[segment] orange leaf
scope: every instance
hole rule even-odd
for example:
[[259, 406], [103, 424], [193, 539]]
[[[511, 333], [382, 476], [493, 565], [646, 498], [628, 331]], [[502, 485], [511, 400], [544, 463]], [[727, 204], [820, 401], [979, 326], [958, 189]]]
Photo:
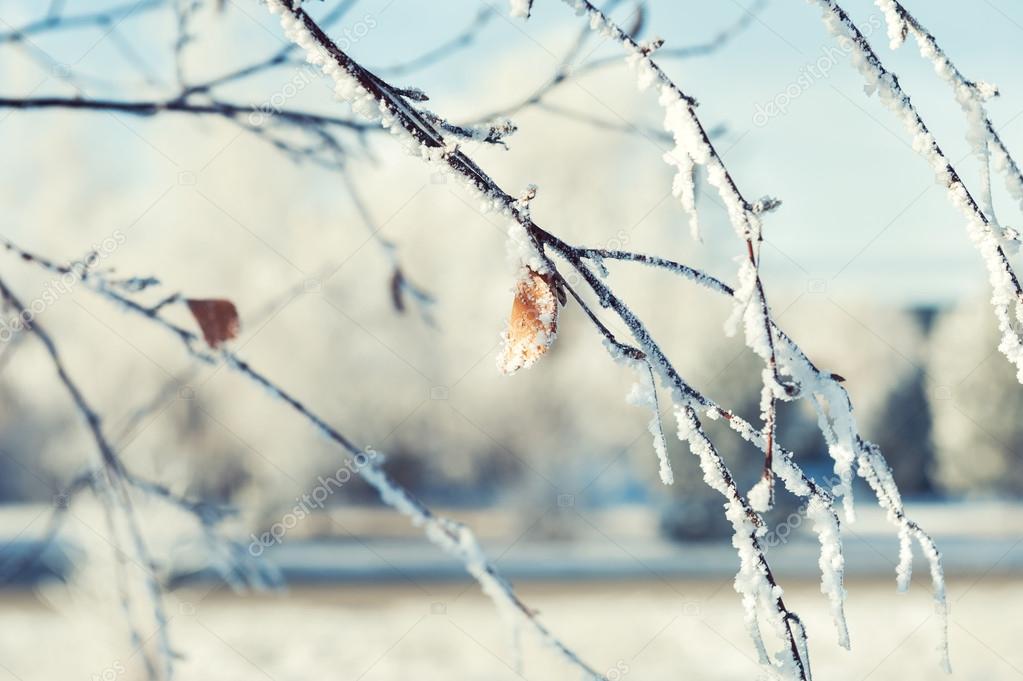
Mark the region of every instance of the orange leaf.
[[557, 328], [558, 302], [551, 278], [528, 269], [525, 275], [518, 281], [507, 329], [504, 335], [505, 343], [497, 362], [499, 371], [509, 375], [523, 368], [529, 367], [548, 351], [556, 336]]
[[212, 348], [216, 348], [226, 341], [234, 339], [238, 335], [240, 328], [239, 316], [235, 306], [231, 301], [224, 299], [188, 299], [186, 301], [191, 312], [198, 324], [208, 345]]

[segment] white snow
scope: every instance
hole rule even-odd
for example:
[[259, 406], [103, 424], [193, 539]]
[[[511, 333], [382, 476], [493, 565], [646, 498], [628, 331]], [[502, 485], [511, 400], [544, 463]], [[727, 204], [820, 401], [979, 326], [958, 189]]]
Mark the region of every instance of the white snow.
[[[927, 127], [910, 99], [894, 77], [882, 64], [852, 21], [842, 15], [833, 0], [810, 0], [821, 8], [825, 25], [835, 37], [847, 41], [855, 48], [850, 53], [853, 64], [865, 78], [867, 95], [877, 92], [880, 101], [901, 120], [913, 140], [913, 148], [930, 164], [938, 183], [946, 187], [949, 200], [965, 216], [968, 236], [983, 257], [992, 291], [991, 300], [1002, 337], [998, 349], [1017, 367], [1017, 379], [1023, 384], [1023, 341], [1018, 326], [1023, 320], [1023, 302], [1020, 285], [1001, 245], [1006, 236], [994, 220], [992, 214], [987, 215], [971, 194]], [[984, 97], [997, 90], [988, 84], [978, 88], [972, 87], [931, 38], [906, 23], [899, 10], [902, 6], [892, 0], [877, 0], [879, 6], [898, 31], [905, 25], [915, 36], [923, 56], [931, 61], [936, 73], [950, 84], [967, 118], [968, 138], [975, 153], [984, 165], [988, 163], [988, 141], [994, 145], [998, 159], [997, 167], [1008, 170], [1010, 156], [994, 132], [983, 106]], [[1005, 172], [1008, 185], [1023, 191], [1023, 178], [1015, 172]]]
[[844, 586], [844, 559], [838, 521], [831, 508], [822, 502], [817, 496], [810, 498], [806, 508], [806, 515], [812, 522], [821, 546], [819, 561], [822, 579], [820, 591], [828, 597], [833, 620], [838, 633], [838, 644], [847, 649], [851, 648], [849, 633], [844, 611], [846, 592]]
[[648, 425], [648, 429], [653, 439], [654, 449], [659, 461], [659, 475], [662, 483], [666, 485], [673, 485], [674, 479], [661, 420], [654, 379], [653, 370], [647, 363], [637, 360], [631, 360], [637, 373], [637, 379], [626, 399], [628, 403], [635, 406], [648, 408], [653, 412]]
[[[791, 630], [797, 654], [783, 646], [770, 661], [771, 671], [785, 678], [798, 678], [799, 668], [807, 664], [805, 637], [800, 624], [783, 608], [781, 588], [771, 582], [757, 538], [765, 532], [762, 520], [737, 491], [724, 464], [697, 422], [695, 407], [716, 409], [709, 400], [682, 385], [671, 385], [679, 436], [699, 459], [705, 482], [725, 497], [725, 512], [734, 529], [733, 543], [741, 560], [734, 586], [743, 599], [746, 624], [763, 661], [770, 659], [760, 631], [761, 620], [783, 641]], [[672, 134], [676, 148], [664, 158], [677, 171], [671, 187], [691, 219], [690, 229], [698, 234], [693, 171], [697, 165], [704, 165], [709, 185], [716, 188], [739, 239], [757, 244], [761, 231], [759, 210], [742, 197], [695, 115], [695, 102], [683, 94], [649, 57], [654, 46], [637, 44], [590, 3], [583, 0], [566, 0], [578, 13], [587, 15], [592, 29], [623, 44], [641, 89], [656, 85], [665, 115], [665, 128]], [[846, 392], [834, 379], [817, 371], [793, 343], [779, 340], [778, 367], [814, 398], [839, 481], [834, 491], [843, 497], [848, 517], [852, 517], [851, 480], [854, 461], [860, 475], [868, 481], [899, 531], [915, 537], [929, 560], [939, 609], [945, 607], [940, 557], [928, 537], [906, 518], [889, 470], [877, 449], [859, 437]], [[333, 78], [338, 95], [351, 102], [354, 110], [386, 127], [412, 153], [458, 178], [478, 197], [482, 210], [495, 210], [516, 220], [510, 249], [522, 272], [545, 264], [532, 247], [521, 221], [529, 206], [463, 178], [449, 167], [448, 159], [458, 150], [454, 144], [422, 139], [402, 126], [403, 117], [418, 113], [404, 98], [370, 93], [360, 83], [356, 66], [338, 64], [280, 0], [268, 0], [271, 10], [282, 15], [282, 25], [290, 38], [307, 50], [307, 58]], [[898, 113], [912, 133], [915, 148], [930, 161], [939, 181], [948, 186], [951, 200], [972, 218], [968, 226], [988, 265], [996, 295], [996, 311], [1006, 330], [1013, 287], [1005, 263], [999, 261], [1001, 234], [996, 235], [944, 157], [897, 83], [862, 46], [852, 52], [853, 61], [867, 77], [867, 87]], [[842, 611], [845, 594], [842, 584], [843, 564], [837, 517], [833, 514], [830, 494], [812, 487], [788, 453], [778, 448], [772, 468], [789, 490], [809, 499], [807, 507], [820, 541], [821, 590], [827, 595], [842, 645], [849, 645]], [[746, 343], [765, 360], [764, 384], [770, 386], [769, 397], [788, 398], [766, 366], [773, 358], [770, 313], [759, 285], [755, 256], [741, 258], [734, 325], [743, 320]], [[426, 526], [431, 539], [457, 553], [490, 594], [526, 617], [523, 623], [544, 636], [546, 632], [498, 581], [490, 581], [471, 540], [442, 522], [390, 492], [381, 489], [381, 495]], [[734, 415], [728, 422], [743, 437], [764, 449], [764, 435]], [[825, 21], [834, 32], [848, 37], [849, 32], [828, 0], [817, 0], [826, 10]], [[1015, 356], [1023, 377], [1023, 347], [1016, 336], [1005, 334], [1017, 343], [1003, 351]], [[996, 167], [1010, 168], [1011, 160], [994, 145], [991, 155]], [[650, 424], [664, 477], [667, 463], [666, 448], [659, 448], [656, 429]], [[763, 489], [750, 493], [759, 508], [764, 506]], [[637, 339], [645, 352], [655, 349], [646, 337]], [[519, 13], [530, 4], [513, 0], [513, 12]], [[665, 375], [660, 359], [650, 365]]]
[[464, 525], [433, 514], [389, 478], [379, 467], [375, 460], [360, 469], [360, 474], [379, 494], [382, 501], [408, 517], [414, 525], [421, 527], [430, 541], [462, 562], [468, 571], [479, 583], [483, 593], [491, 599], [511, 629], [513, 641], [518, 627], [528, 628], [544, 643], [554, 649], [566, 661], [583, 672], [585, 678], [592, 678], [596, 681], [600, 678], [576, 654], [550, 633], [519, 600], [508, 583], [498, 575], [496, 567], [488, 560], [471, 530]]
[[531, 12], [532, 0], [510, 0], [510, 13], [512, 17], [523, 18], [528, 18]]
[[762, 476], [749, 492], [747, 496], [750, 504], [753, 509], [760, 513], [764, 513], [771, 509], [772, 492], [771, 487], [771, 479], [766, 476]]
[[756, 648], [761, 664], [768, 665], [780, 679], [800, 679], [799, 668], [808, 668], [808, 657], [805, 651], [805, 634], [801, 628], [794, 630], [794, 639], [800, 651], [799, 659], [795, 658], [787, 645], [780, 646], [773, 656], [769, 655], [760, 626], [761, 619], [767, 620], [778, 640], [785, 641], [788, 637], [788, 625], [793, 621], [781, 607], [782, 590], [779, 586], [772, 584], [767, 572], [758, 540], [766, 531], [761, 519], [757, 525], [752, 521], [746, 505], [729, 482], [724, 464], [700, 426], [695, 413], [691, 407], [675, 405], [679, 439], [688, 444], [693, 454], [698, 457], [705, 483], [725, 496], [724, 511], [734, 530], [732, 542], [738, 554], [740, 565], [733, 586], [741, 598], [747, 630]]

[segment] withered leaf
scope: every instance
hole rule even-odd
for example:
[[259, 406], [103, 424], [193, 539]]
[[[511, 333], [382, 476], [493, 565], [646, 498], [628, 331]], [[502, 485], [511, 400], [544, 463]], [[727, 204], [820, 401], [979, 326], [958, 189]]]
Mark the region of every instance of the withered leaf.
[[403, 273], [397, 266], [393, 271], [390, 281], [390, 289], [392, 304], [395, 310], [399, 313], [404, 313], [406, 309], [404, 298], [404, 286], [405, 282]]
[[517, 284], [507, 329], [504, 336], [504, 345], [497, 361], [498, 370], [509, 375], [532, 365], [548, 351], [556, 336], [557, 328], [558, 302], [552, 279], [529, 269]]
[[240, 328], [239, 316], [236, 307], [230, 300], [222, 299], [186, 299], [187, 305], [199, 326], [208, 345], [214, 349], [220, 346], [223, 342], [234, 339], [238, 335]]

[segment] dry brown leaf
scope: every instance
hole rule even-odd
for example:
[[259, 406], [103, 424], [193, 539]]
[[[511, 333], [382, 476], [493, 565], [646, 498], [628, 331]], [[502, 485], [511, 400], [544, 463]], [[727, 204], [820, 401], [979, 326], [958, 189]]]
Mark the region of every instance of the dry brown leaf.
[[186, 299], [187, 305], [198, 324], [208, 345], [214, 349], [220, 346], [223, 342], [234, 339], [238, 335], [240, 328], [239, 316], [236, 307], [231, 301], [224, 299]]
[[504, 336], [504, 345], [497, 362], [499, 371], [509, 375], [530, 366], [546, 353], [555, 339], [557, 330], [558, 302], [551, 278], [530, 270], [520, 279], [517, 285], [507, 329]]

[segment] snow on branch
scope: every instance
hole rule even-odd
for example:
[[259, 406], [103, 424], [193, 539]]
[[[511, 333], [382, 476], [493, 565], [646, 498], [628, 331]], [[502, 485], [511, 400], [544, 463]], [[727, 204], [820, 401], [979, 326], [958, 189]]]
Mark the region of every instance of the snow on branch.
[[[991, 299], [1001, 335], [999, 350], [1017, 367], [1017, 379], [1023, 384], [1023, 287], [1006, 253], [1006, 248], [1016, 251], [1017, 235], [1002, 229], [994, 216], [986, 170], [983, 190], [987, 211], [978, 202], [938, 143], [894, 73], [886, 68], [855, 23], [835, 0], [810, 0], [820, 7], [825, 26], [837, 39], [848, 42], [853, 63], [865, 78], [867, 95], [876, 92], [882, 103], [900, 119], [913, 139], [913, 148], [931, 165], [937, 183], [946, 187], [949, 200], [966, 218], [968, 235], [984, 260], [992, 291]], [[888, 24], [891, 43], [898, 47], [904, 32], [913, 31], [924, 56], [932, 61], [937, 72], [954, 87], [957, 99], [967, 115], [971, 147], [987, 169], [989, 149], [993, 148], [998, 162], [1004, 169], [1011, 193], [1019, 200], [1023, 194], [1023, 183], [1018, 168], [994, 131], [982, 103], [996, 92], [990, 85], [968, 82], [940, 49], [934, 39], [897, 3], [883, 2], [878, 5], [884, 11]]]
[[[585, 303], [584, 310], [616, 354], [633, 358], [647, 358], [670, 390], [683, 426], [681, 433], [701, 460], [708, 483], [725, 495], [742, 564], [735, 585], [744, 597], [750, 629], [766, 662], [768, 657], [758, 632], [760, 618], [764, 615], [788, 646], [771, 661], [773, 670], [787, 678], [809, 678], [809, 669], [805, 651], [805, 633], [797, 617], [786, 608], [756, 536], [763, 531], [763, 520], [737, 488], [731, 475], [695, 417], [697, 409], [728, 419], [736, 431], [767, 453], [773, 449], [772, 438], [716, 404], [684, 381], [635, 315], [589, 267], [586, 249], [573, 248], [534, 223], [518, 201], [498, 186], [399, 91], [380, 80], [338, 48], [299, 7], [277, 0], [270, 0], [270, 10], [283, 15], [282, 24], [290, 38], [306, 48], [310, 60], [335, 79], [336, 91], [359, 111], [395, 134], [410, 152], [458, 176], [477, 195], [484, 210], [495, 209], [520, 223], [536, 246], [540, 260], [560, 277], [544, 249], [548, 248], [577, 271], [604, 308], [610, 309], [626, 324], [639, 347], [630, 346], [620, 341]], [[835, 607], [840, 643], [848, 643], [840, 607], [845, 596], [841, 584], [842, 564], [837, 519], [832, 508], [833, 498], [800, 471], [791, 458], [780, 449], [771, 467], [794, 493], [815, 496], [822, 504], [810, 504], [816, 514], [823, 507], [832, 518], [815, 524], [822, 544], [822, 587]], [[719, 190], [731, 197], [737, 230], [750, 246], [749, 262], [755, 275], [756, 259], [751, 245], [760, 236], [757, 206], [776, 205], [774, 201], [752, 204], [744, 201], [706, 138], [700, 150], [718, 167]], [[786, 369], [794, 378], [799, 370], [814, 395], [844, 394], [835, 376], [817, 371], [798, 349], [789, 349]], [[649, 60], [649, 55], [589, 3], [574, 3], [590, 14], [591, 21], [633, 48], [638, 61]], [[851, 438], [855, 430], [851, 417], [841, 411], [841, 402], [818, 405], [823, 415], [825, 408], [836, 410], [835, 444]], [[861, 475], [883, 480], [882, 458], [861, 456]], [[682, 120], [693, 122], [692, 101], [671, 84], [660, 82], [685, 108]], [[902, 514], [901, 503], [882, 482], [877, 491], [897, 519]], [[763, 321], [768, 339], [777, 331], [764, 304]], [[935, 582], [940, 584], [940, 556], [931, 553]], [[644, 65], [654, 81], [666, 76], [655, 66]], [[581, 304], [583, 299], [561, 277], [561, 282]], [[748, 275], [743, 284], [750, 289]]]
[[[118, 566], [117, 585], [121, 598], [121, 604], [128, 622], [133, 645], [141, 652], [148, 677], [153, 680], [170, 678], [173, 666], [173, 657], [167, 628], [168, 620], [163, 601], [162, 588], [156, 576], [156, 568], [146, 544], [130, 494], [132, 481], [119, 456], [105, 434], [100, 417], [88, 401], [65, 367], [55, 342], [36, 320], [25, 325], [25, 330], [33, 335], [41, 342], [55, 369], [59, 379], [87, 426], [96, 448], [99, 460], [94, 468], [92, 483], [97, 495], [102, 502]], [[143, 629], [134, 625], [125, 565], [128, 560], [121, 548], [119, 524], [128, 536], [134, 563], [140, 568], [155, 627], [156, 651], [150, 650], [142, 633]], [[12, 308], [21, 319], [29, 319], [25, 306], [1, 278], [0, 293], [4, 306]]]
[[[684, 130], [681, 120], [691, 132], [689, 139], [698, 142], [696, 155], [689, 151], [691, 159], [706, 159], [711, 165], [708, 174], [724, 200], [736, 231], [748, 241], [749, 257], [740, 269], [740, 286], [736, 295], [742, 305], [754, 290], [758, 292], [768, 345], [761, 342], [758, 354], [766, 358], [768, 370], [776, 361], [804, 394], [811, 396], [840, 481], [835, 490], [844, 498], [847, 517], [852, 518], [851, 479], [853, 467], [866, 480], [898, 529], [901, 543], [900, 553], [899, 586], [906, 589], [909, 575], [906, 565], [912, 554], [907, 544], [910, 536], [916, 537], [930, 564], [935, 597], [941, 618], [942, 646], [941, 664], [948, 669], [947, 634], [947, 612], [940, 556], [930, 538], [906, 518], [889, 468], [879, 450], [859, 435], [848, 396], [837, 377], [817, 370], [795, 344], [777, 329], [770, 315], [757, 270], [758, 261], [753, 255], [751, 235], [743, 230], [743, 226], [756, 225], [759, 233], [758, 210], [743, 199], [734, 181], [715, 152], [694, 111], [695, 101], [679, 89], [650, 56], [654, 49], [639, 44], [587, 0], [564, 0], [589, 18], [591, 27], [620, 42], [629, 53], [628, 59], [637, 71], [641, 89], [652, 83], [660, 83], [662, 104], [670, 111], [665, 127]], [[773, 450], [774, 396], [768, 390], [770, 375], [765, 371], [762, 409], [764, 421], [765, 458], [769, 461]], [[842, 582], [829, 577], [827, 553], [831, 529], [821, 525], [822, 556], [821, 563], [825, 590], [837, 594]], [[761, 326], [751, 321], [746, 307], [747, 345], [757, 351], [755, 333]], [[773, 339], [777, 333], [787, 346], [784, 359], [776, 359]], [[841, 642], [849, 644], [843, 618], [836, 617]], [[753, 501], [770, 502], [760, 485], [754, 489]], [[1016, 282], [1004, 253], [998, 248], [1002, 263]], [[792, 394], [776, 393], [780, 399], [791, 398]], [[840, 607], [842, 596], [830, 598]], [[1023, 314], [1017, 298], [1017, 315]], [[948, 167], [957, 182], [959, 177]], [[778, 202], [770, 201], [772, 209]]]
[[622, 358], [634, 366], [637, 376], [637, 380], [627, 397], [627, 402], [636, 406], [647, 408], [653, 413], [648, 424], [648, 429], [653, 439], [654, 450], [658, 458], [659, 468], [659, 476], [663, 484], [670, 485], [674, 483], [674, 476], [671, 466], [660, 412], [653, 367], [648, 363], [639, 360], [628, 358]]
[[[207, 364], [221, 364], [231, 369], [297, 413], [335, 446], [354, 457], [363, 478], [376, 491], [383, 502], [410, 518], [414, 525], [421, 527], [429, 540], [462, 563], [467, 571], [480, 585], [484, 593], [492, 599], [500, 612], [512, 625], [524, 627], [534, 632], [539, 640], [549, 646], [571, 665], [583, 672], [586, 678], [599, 681], [603, 678], [547, 628], [517, 595], [510, 584], [501, 577], [495, 565], [487, 559], [471, 530], [462, 524], [435, 514], [388, 475], [380, 466], [379, 461], [366, 456], [369, 449], [361, 448], [298, 398], [223, 345], [211, 350], [193, 331], [176, 324], [163, 316], [164, 304], [147, 307], [112, 287], [101, 274], [84, 271], [81, 276], [86, 288], [129, 313], [149, 321], [178, 339], [193, 358]], [[66, 267], [5, 240], [4, 247], [20, 260], [58, 274], [71, 271]], [[83, 402], [83, 412], [91, 426], [95, 422], [98, 433], [98, 416]], [[100, 449], [116, 459], [113, 449], [100, 434], [97, 441], [103, 443]], [[58, 357], [53, 353], [54, 362], [62, 376], [66, 375]], [[154, 580], [152, 587], [154, 596], [160, 598], [160, 587]], [[0, 279], [0, 291], [6, 300], [10, 294]], [[185, 302], [181, 296], [169, 296], [168, 301]], [[67, 383], [74, 395], [81, 395], [72, 383]], [[139, 532], [138, 547], [145, 549]], [[165, 627], [160, 628], [164, 637], [169, 635]]]
[[[803, 628], [796, 615], [787, 609], [757, 537], [765, 531], [763, 521], [738, 489], [725, 463], [709, 441], [695, 416], [697, 408], [734, 421], [734, 428], [765, 451], [769, 448], [761, 433], [740, 418], [722, 408], [684, 381], [635, 315], [588, 266], [586, 250], [572, 247], [535, 224], [519, 201], [503, 190], [400, 92], [365, 69], [334, 44], [301, 8], [279, 0], [270, 0], [271, 11], [282, 15], [282, 25], [288, 36], [306, 49], [309, 59], [335, 80], [335, 91], [363, 115], [378, 122], [396, 136], [411, 153], [459, 177], [476, 194], [484, 210], [494, 209], [520, 223], [536, 247], [538, 259], [552, 272], [558, 271], [545, 252], [546, 247], [577, 270], [603, 307], [612, 310], [627, 325], [639, 347], [631, 347], [618, 340], [587, 306], [583, 308], [613, 349], [632, 358], [647, 358], [670, 390], [677, 409], [686, 416], [682, 434], [702, 460], [708, 481], [725, 496], [735, 531], [735, 544], [740, 548], [741, 568], [735, 584], [746, 602], [750, 630], [768, 663], [768, 655], [757, 632], [759, 619], [765, 616], [787, 645], [770, 663], [774, 671], [786, 678], [810, 678]], [[825, 557], [821, 562], [829, 567], [822, 584], [835, 602], [842, 603], [840, 546], [836, 544], [838, 519], [833, 515], [832, 533], [825, 524], [819, 532]], [[802, 473], [789, 455], [777, 456], [771, 466], [796, 494], [815, 495], [832, 515], [832, 497]], [[839, 623], [840, 641], [845, 643], [844, 625]], [[560, 278], [578, 302], [583, 300]], [[751, 211], [740, 214], [741, 220], [755, 216]], [[742, 236], [755, 236], [746, 229]]]
[[[265, 0], [292, 43], [265, 59], [199, 83], [187, 84], [181, 57], [191, 40], [192, 0], [180, 0], [175, 61], [179, 90], [169, 97], [141, 101], [46, 97], [0, 100], [0, 108], [106, 110], [145, 115], [173, 112], [220, 116], [260, 136], [292, 157], [339, 169], [371, 233], [376, 230], [343, 166], [349, 153], [346, 135], [387, 134], [421, 160], [459, 180], [485, 211], [495, 211], [510, 222], [509, 244], [519, 263], [517, 292], [525, 281], [531, 290], [513, 303], [513, 321], [518, 308], [531, 355], [511, 362], [516, 368], [536, 362], [553, 340], [559, 306], [573, 298], [603, 339], [611, 357], [640, 374], [631, 400], [654, 411], [649, 425], [663, 482], [673, 480], [654, 376], [670, 397], [680, 439], [698, 459], [706, 484], [722, 495], [740, 565], [733, 585], [744, 605], [746, 625], [762, 664], [773, 678], [810, 680], [807, 634], [799, 617], [788, 608], [761, 543], [767, 530], [761, 513], [769, 508], [775, 479], [802, 500], [820, 544], [821, 590], [829, 602], [840, 646], [851, 645], [844, 615], [844, 562], [837, 499], [841, 498], [849, 521], [853, 516], [851, 485], [854, 473], [866, 481], [896, 529], [901, 544], [896, 584], [908, 588], [914, 539], [928, 560], [942, 627], [942, 661], [947, 667], [947, 619], [941, 557], [931, 538], [907, 516], [892, 475], [878, 447], [861, 436], [841, 377], [819, 369], [774, 320], [760, 275], [763, 216], [780, 205], [776, 199], [747, 200], [715, 148], [690, 96], [652, 59], [654, 54], [672, 55], [659, 41], [639, 42], [642, 15], [635, 28], [623, 29], [588, 0], [563, 0], [589, 21], [566, 58], [566, 65], [593, 30], [621, 45], [642, 89], [655, 88], [674, 149], [663, 158], [674, 170], [672, 190], [690, 219], [690, 232], [699, 235], [693, 172], [700, 165], [722, 200], [743, 250], [735, 286], [686, 265], [653, 255], [570, 245], [532, 221], [529, 206], [537, 191], [506, 192], [461, 148], [464, 140], [502, 145], [515, 126], [498, 116], [470, 125], [454, 123], [421, 106], [428, 94], [414, 88], [393, 86], [338, 47], [326, 31], [348, 6], [346, 2], [317, 22], [294, 0]], [[648, 331], [647, 326], [613, 290], [605, 260], [646, 265], [680, 276], [730, 300], [734, 325], [742, 322], [746, 344], [763, 359], [760, 428], [687, 383]], [[995, 219], [989, 184], [975, 202], [892, 74], [886, 71], [854, 24], [832, 0], [814, 0], [824, 8], [828, 27], [860, 48], [852, 56], [886, 103], [903, 118], [923, 153], [967, 217], [972, 238], [985, 257], [994, 290], [993, 300], [1003, 335], [1001, 348], [1023, 373], [1023, 292], [1005, 253], [1017, 237]], [[431, 541], [460, 561], [511, 623], [529, 629], [589, 678], [601, 678], [539, 621], [485, 557], [467, 527], [435, 515], [372, 462], [360, 471], [383, 501], [421, 527]], [[364, 457], [364, 450], [266, 375], [226, 348], [211, 349], [199, 335], [164, 318], [163, 309], [186, 301], [176, 294], [150, 307], [137, 302], [130, 289], [91, 271], [75, 271], [88, 289], [175, 336], [198, 362], [223, 364], [296, 412], [343, 452]], [[296, 47], [331, 79], [337, 97], [350, 103], [357, 118], [326, 116], [280, 107], [265, 112], [269, 121], [252, 121], [248, 108], [216, 97], [216, 88], [289, 63]], [[888, 18], [890, 36], [896, 45], [911, 33], [952, 87], [971, 121], [971, 142], [985, 166], [1003, 171], [1012, 196], [1023, 201], [1023, 175], [995, 132], [982, 103], [995, 89], [964, 79], [925, 30], [895, 0], [876, 0]], [[202, 510], [158, 485], [135, 478], [121, 464], [97, 416], [65, 371], [53, 341], [38, 325], [28, 328], [45, 344], [62, 382], [91, 430], [100, 456], [101, 492], [111, 525], [121, 521], [138, 562], [152, 564], [130, 502], [129, 487], [201, 514]], [[776, 438], [777, 401], [811, 400], [839, 480], [832, 489], [808, 476]], [[744, 495], [700, 419], [722, 419], [763, 458], [764, 476]], [[394, 260], [395, 305], [400, 309], [405, 295], [426, 303], [429, 296], [406, 281]], [[161, 639], [158, 651], [147, 662], [152, 679], [171, 670], [170, 644]], [[482, 12], [466, 31], [430, 57], [434, 61], [470, 42], [485, 20]], [[8, 243], [6, 248], [24, 262], [64, 274], [72, 270]], [[163, 621], [160, 586], [150, 570], [147, 586], [156, 621]], [[278, 126], [290, 126], [308, 136], [304, 146], [274, 134]], [[619, 318], [632, 338], [619, 338], [601, 318], [605, 311]], [[547, 87], [522, 105], [537, 104], [545, 93], [571, 76], [563, 67]], [[533, 2], [512, 0], [513, 14], [528, 18]], [[578, 292], [558, 267], [573, 269], [581, 282]], [[21, 303], [0, 280], [4, 300], [16, 309]], [[767, 628], [782, 645], [770, 651], [761, 629]], [[35, 31], [57, 30], [59, 23], [31, 28]], [[12, 31], [0, 41], [22, 39]], [[83, 23], [104, 21], [84, 14]]]
[[[684, 92], [650, 56], [663, 45], [663, 40], [640, 44], [630, 32], [617, 25], [609, 16], [587, 0], [564, 0], [588, 18], [591, 29], [616, 41], [626, 50], [628, 62], [636, 74], [640, 91], [654, 84], [658, 86], [660, 104], [664, 110], [664, 128], [674, 139], [675, 149], [664, 155], [664, 160], [677, 169], [671, 190], [690, 217], [690, 230], [693, 238], [699, 240], [700, 233], [695, 196], [696, 192], [694, 172], [697, 165], [706, 167], [709, 184], [716, 188], [738, 236], [745, 241], [745, 258], [739, 269], [740, 288], [733, 314], [726, 326], [726, 331], [732, 335], [739, 320], [743, 321], [747, 346], [763, 359], [765, 365], [762, 394], [762, 418], [767, 439], [763, 480], [754, 489], [754, 499], [759, 509], [768, 510], [773, 496], [771, 465], [778, 399], [788, 400], [797, 395], [799, 387], [784, 378], [779, 370], [772, 334], [773, 324], [764, 286], [759, 274], [759, 246], [763, 239], [760, 214], [779, 206], [778, 200], [768, 199], [751, 202], [744, 197], [714, 146], [705, 128], [696, 113], [696, 100]], [[836, 470], [840, 479], [839, 493], [846, 501], [847, 510], [851, 515], [852, 469], [850, 460], [836, 458]]]

